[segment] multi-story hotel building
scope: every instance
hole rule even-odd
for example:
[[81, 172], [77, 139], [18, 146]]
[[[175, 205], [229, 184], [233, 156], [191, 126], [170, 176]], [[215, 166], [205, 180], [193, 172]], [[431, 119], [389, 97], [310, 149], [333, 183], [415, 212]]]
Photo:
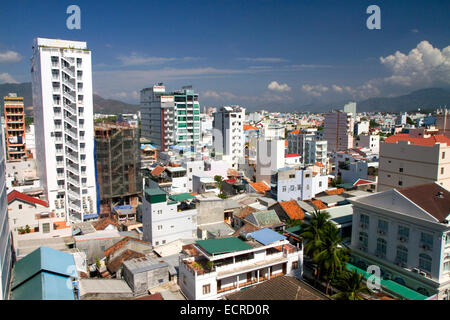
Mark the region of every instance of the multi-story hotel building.
[[5, 125], [6, 147], [6, 159], [8, 162], [17, 161], [21, 161], [26, 155], [25, 120], [23, 97], [17, 97], [17, 94], [10, 93], [8, 97], [4, 97], [4, 109]]
[[436, 182], [450, 190], [450, 138], [443, 135], [436, 135], [432, 136], [428, 135], [415, 135], [411, 134], [399, 134], [388, 137], [384, 142], [380, 144], [378, 182], [378, 191], [382, 191], [394, 188], [408, 187], [431, 182]]
[[97, 217], [96, 175], [95, 171], [94, 156], [93, 105], [91, 61], [91, 52], [87, 47], [85, 42], [38, 38], [33, 43], [33, 55], [31, 64], [33, 100], [36, 144], [36, 159], [39, 176], [51, 210], [65, 214], [67, 220], [76, 222]]
[[408, 288], [392, 294], [404, 294], [411, 290], [414, 297], [414, 292], [427, 298], [437, 293], [439, 299], [450, 299], [450, 227], [449, 223], [450, 195], [449, 191], [435, 182], [411, 187], [387, 190], [365, 197], [353, 198], [348, 199], [353, 205], [354, 210], [353, 217], [351, 247], [352, 251], [351, 263], [365, 271], [370, 265], [379, 266], [381, 275], [381, 285], [387, 284], [386, 290], [397, 290], [399, 284]]
[[183, 87], [182, 89], [174, 92], [167, 92], [165, 87], [161, 83], [152, 87], [141, 90], [141, 133], [142, 137], [146, 138], [161, 151], [167, 151], [170, 145], [176, 145], [190, 147], [194, 147], [200, 140], [200, 108], [198, 100], [198, 94], [194, 92], [190, 86]]
[[302, 270], [303, 254], [302, 250], [289, 243], [286, 237], [270, 229], [266, 228], [238, 237], [231, 237], [202, 240], [197, 241], [193, 244], [183, 247], [184, 255], [180, 256], [179, 267], [179, 284], [182, 291], [189, 300], [213, 300], [220, 299], [225, 295], [260, 283], [278, 276], [287, 275], [302, 277]]

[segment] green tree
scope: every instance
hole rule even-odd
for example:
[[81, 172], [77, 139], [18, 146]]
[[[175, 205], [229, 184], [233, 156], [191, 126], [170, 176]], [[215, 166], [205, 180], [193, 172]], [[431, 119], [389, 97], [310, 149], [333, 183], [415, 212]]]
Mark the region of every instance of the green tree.
[[342, 291], [331, 297], [337, 300], [363, 300], [361, 294], [365, 293], [370, 295], [370, 291], [367, 287], [363, 282], [363, 278], [360, 274], [359, 275], [355, 269], [351, 272], [343, 272], [339, 278], [337, 287]]
[[298, 219], [288, 219], [286, 222], [286, 227], [289, 228], [296, 226], [301, 226], [303, 222], [302, 220]]
[[345, 266], [348, 259], [348, 250], [341, 246], [342, 239], [341, 238], [339, 229], [334, 224], [328, 223], [324, 227], [320, 245], [318, 249], [313, 257], [313, 261], [318, 264], [318, 274], [322, 273], [322, 278], [327, 281], [326, 294], [328, 294], [329, 287], [333, 279], [337, 279], [341, 273], [345, 270]]
[[371, 119], [369, 125], [370, 128], [374, 128], [379, 126], [379, 124], [373, 119]]
[[309, 219], [301, 224], [301, 230], [300, 235], [305, 242], [304, 250], [305, 248], [305, 254], [312, 258], [320, 248], [324, 237], [325, 225], [331, 224], [330, 219], [330, 214], [326, 211], [319, 211], [315, 210], [315, 211]]
[[222, 184], [223, 180], [222, 176], [217, 175], [213, 177], [215, 178], [214, 179], [216, 183], [217, 188], [221, 190], [222, 192]]

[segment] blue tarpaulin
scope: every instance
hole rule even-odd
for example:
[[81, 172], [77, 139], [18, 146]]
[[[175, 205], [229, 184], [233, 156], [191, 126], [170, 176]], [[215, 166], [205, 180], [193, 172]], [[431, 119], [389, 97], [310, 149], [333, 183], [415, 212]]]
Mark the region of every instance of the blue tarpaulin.
[[264, 245], [267, 245], [281, 240], [286, 239], [286, 237], [268, 228], [263, 228], [265, 229], [258, 230], [251, 233], [250, 236], [257, 241]]

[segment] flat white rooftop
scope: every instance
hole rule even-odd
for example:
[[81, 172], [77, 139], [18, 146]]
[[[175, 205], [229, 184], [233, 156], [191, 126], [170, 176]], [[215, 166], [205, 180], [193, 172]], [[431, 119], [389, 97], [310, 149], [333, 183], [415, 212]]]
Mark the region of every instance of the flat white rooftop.
[[86, 42], [76, 41], [57, 39], [41, 38], [37, 38], [35, 39], [35, 43], [39, 46], [45, 46], [63, 48], [83, 49], [87, 49], [87, 45]]

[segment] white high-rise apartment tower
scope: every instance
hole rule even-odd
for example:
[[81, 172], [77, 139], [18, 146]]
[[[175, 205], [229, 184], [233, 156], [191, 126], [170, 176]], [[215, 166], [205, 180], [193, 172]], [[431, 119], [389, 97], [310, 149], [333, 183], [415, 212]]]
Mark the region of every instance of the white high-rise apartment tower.
[[64, 215], [67, 221], [77, 222], [97, 217], [97, 202], [94, 155], [93, 106], [91, 60], [91, 53], [84, 42], [40, 38], [36, 38], [33, 45], [32, 72], [33, 107], [34, 113], [37, 169], [46, 194], [50, 209], [55, 211], [57, 216]]
[[216, 154], [220, 154], [223, 155], [224, 160], [228, 161], [232, 168], [237, 170], [240, 159], [244, 157], [244, 141], [243, 126], [245, 118], [245, 109], [238, 106], [224, 106], [214, 113], [213, 128], [213, 145]]

